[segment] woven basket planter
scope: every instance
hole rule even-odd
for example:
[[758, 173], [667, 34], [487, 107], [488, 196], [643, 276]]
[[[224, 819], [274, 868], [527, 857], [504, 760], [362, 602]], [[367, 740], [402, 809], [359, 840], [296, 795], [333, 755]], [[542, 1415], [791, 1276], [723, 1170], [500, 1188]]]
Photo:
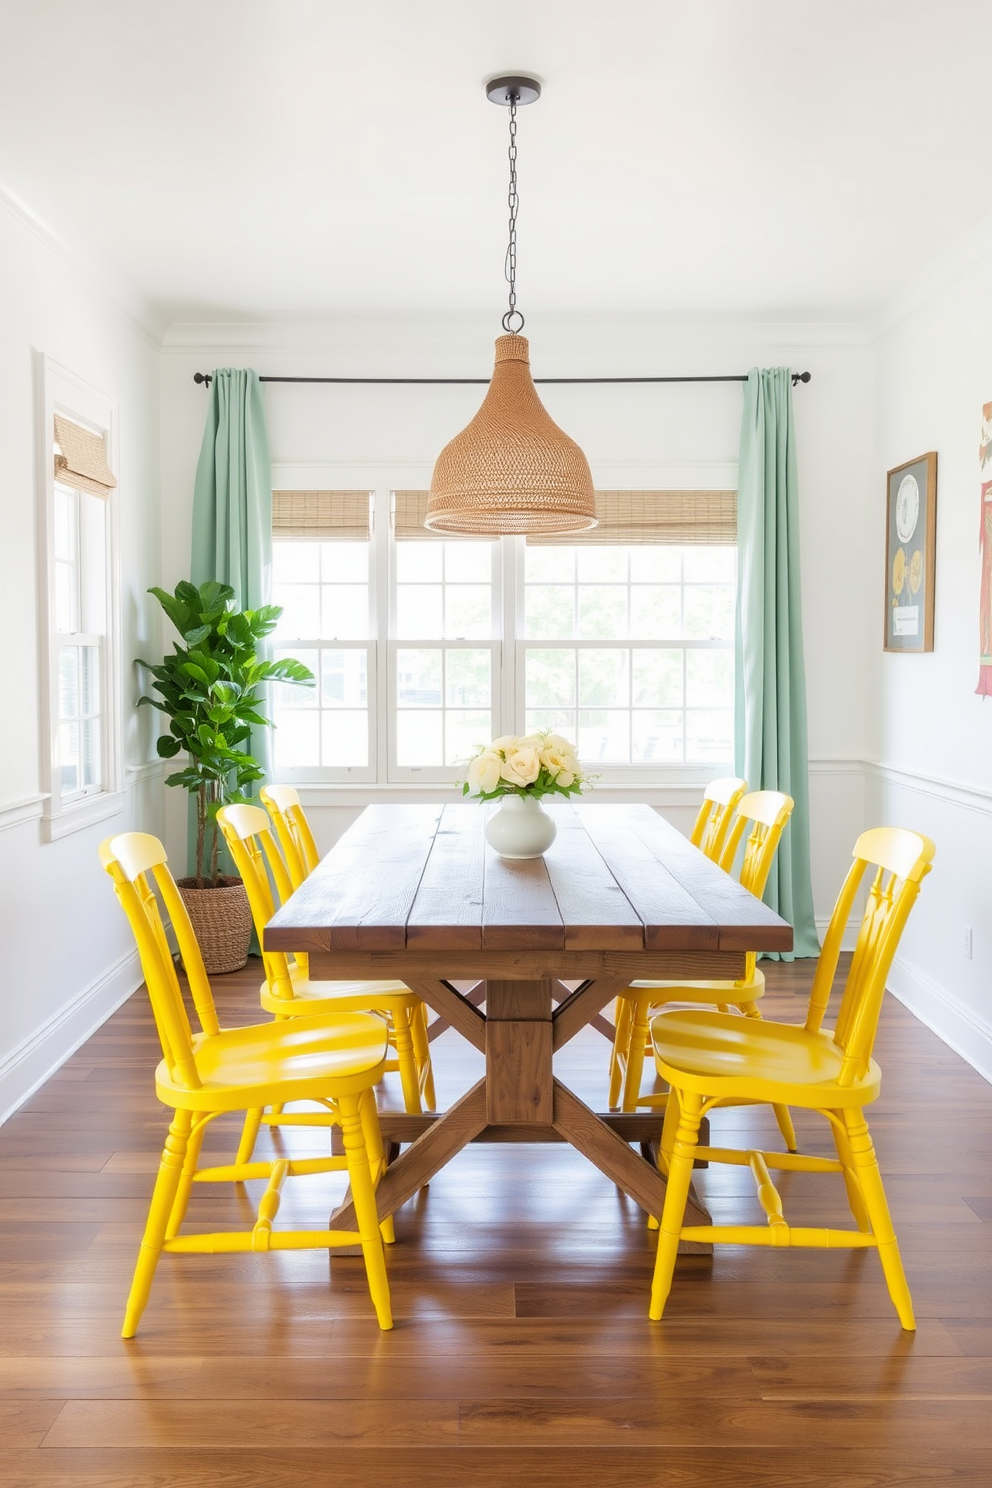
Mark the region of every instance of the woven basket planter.
[[240, 970], [246, 965], [252, 930], [252, 916], [244, 884], [240, 878], [222, 876], [220, 887], [197, 888], [195, 878], [182, 878], [177, 881], [177, 886], [190, 918], [208, 975]]

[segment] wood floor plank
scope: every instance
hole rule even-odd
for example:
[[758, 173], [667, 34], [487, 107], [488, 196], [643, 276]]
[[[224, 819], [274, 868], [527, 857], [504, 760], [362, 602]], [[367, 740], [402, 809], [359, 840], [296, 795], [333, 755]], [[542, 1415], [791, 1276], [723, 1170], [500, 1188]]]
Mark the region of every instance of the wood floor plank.
[[392, 1400], [386, 1410], [380, 1401], [354, 1398], [337, 1402], [335, 1409], [329, 1410], [324, 1401], [279, 1398], [277, 1407], [260, 1411], [255, 1402], [226, 1399], [220, 1411], [213, 1400], [71, 1400], [64, 1405], [44, 1439], [45, 1448], [139, 1447], [164, 1446], [181, 1440], [185, 1447], [254, 1449], [306, 1441], [309, 1446], [331, 1450], [343, 1445], [437, 1446], [458, 1437], [458, 1410], [455, 1402], [419, 1399], [415, 1402]]

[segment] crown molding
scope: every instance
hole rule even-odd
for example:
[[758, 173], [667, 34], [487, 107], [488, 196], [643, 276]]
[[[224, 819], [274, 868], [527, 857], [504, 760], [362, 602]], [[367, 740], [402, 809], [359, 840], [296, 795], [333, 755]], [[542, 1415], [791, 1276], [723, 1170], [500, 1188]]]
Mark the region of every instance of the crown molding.
[[[613, 315], [578, 313], [570, 315], [534, 313], [528, 320], [528, 336], [541, 351], [543, 372], [552, 372], [547, 363], [556, 353], [569, 356], [568, 371], [576, 373], [573, 357], [621, 356], [631, 375], [749, 370], [740, 358], [771, 363], [801, 351], [869, 348], [869, 332], [859, 320], [766, 320], [728, 316]], [[168, 356], [192, 351], [217, 353], [311, 352], [322, 356], [342, 354], [350, 360], [340, 374], [363, 375], [363, 364], [354, 365], [351, 359], [381, 352], [422, 361], [426, 353], [449, 352], [467, 354], [472, 361], [458, 366], [458, 375], [488, 376], [491, 360], [490, 347], [500, 327], [492, 314], [469, 313], [445, 315], [344, 316], [311, 321], [173, 322], [162, 337], [162, 351]], [[726, 366], [713, 366], [713, 357], [724, 358]], [[398, 361], [397, 376], [406, 368]], [[283, 368], [288, 376], [298, 368]]]

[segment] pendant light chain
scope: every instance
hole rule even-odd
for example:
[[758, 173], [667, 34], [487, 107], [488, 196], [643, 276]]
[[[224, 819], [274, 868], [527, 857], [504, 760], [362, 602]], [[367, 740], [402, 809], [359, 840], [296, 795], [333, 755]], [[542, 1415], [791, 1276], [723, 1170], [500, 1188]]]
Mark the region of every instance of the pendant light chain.
[[516, 166], [517, 156], [517, 127], [516, 114], [519, 94], [509, 93], [509, 146], [508, 150], [509, 180], [507, 203], [509, 209], [508, 232], [508, 243], [505, 262], [505, 277], [509, 285], [508, 308], [502, 319], [503, 330], [512, 334], [521, 334], [525, 323], [524, 315], [516, 308], [516, 280], [517, 218], [519, 203]]

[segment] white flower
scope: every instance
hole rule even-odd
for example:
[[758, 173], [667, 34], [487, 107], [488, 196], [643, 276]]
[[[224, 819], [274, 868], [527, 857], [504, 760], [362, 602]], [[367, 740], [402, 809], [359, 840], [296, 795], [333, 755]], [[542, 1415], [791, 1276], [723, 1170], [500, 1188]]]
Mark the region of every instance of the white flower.
[[[540, 760], [542, 765], [555, 780], [557, 784], [565, 785], [571, 782], [575, 776], [577, 763], [574, 756], [549, 744], [540, 751]], [[562, 779], [563, 772], [569, 776], [568, 783]]]
[[467, 772], [468, 782], [474, 795], [492, 792], [499, 783], [502, 766], [502, 760], [492, 747], [477, 754], [469, 763]]
[[555, 778], [555, 785], [564, 790], [568, 789], [574, 782], [577, 777], [573, 772], [562, 769]]
[[518, 736], [506, 735], [498, 738], [491, 743], [488, 750], [495, 751], [502, 751], [504, 754], [517, 748], [520, 742]]
[[540, 756], [535, 748], [528, 746], [508, 750], [501, 770], [502, 778], [511, 784], [520, 787], [526, 787], [536, 780], [541, 768]]

